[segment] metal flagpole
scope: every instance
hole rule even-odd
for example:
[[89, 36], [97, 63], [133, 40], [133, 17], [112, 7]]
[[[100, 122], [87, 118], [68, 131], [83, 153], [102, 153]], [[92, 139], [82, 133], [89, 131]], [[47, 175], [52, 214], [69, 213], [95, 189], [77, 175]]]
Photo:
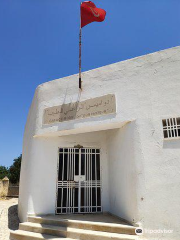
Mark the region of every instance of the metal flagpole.
[[81, 38], [82, 34], [81, 21], [81, 7], [82, 1], [80, 4], [80, 24], [79, 39], [79, 89], [82, 90], [82, 86], [81, 75]]

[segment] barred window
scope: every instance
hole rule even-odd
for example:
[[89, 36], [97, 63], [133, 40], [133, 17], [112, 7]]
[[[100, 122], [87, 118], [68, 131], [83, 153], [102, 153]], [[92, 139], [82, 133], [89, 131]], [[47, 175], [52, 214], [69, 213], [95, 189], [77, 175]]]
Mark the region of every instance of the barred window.
[[164, 138], [166, 139], [167, 138], [175, 138], [180, 137], [180, 118], [171, 118], [167, 119], [163, 119], [162, 121], [163, 127]]

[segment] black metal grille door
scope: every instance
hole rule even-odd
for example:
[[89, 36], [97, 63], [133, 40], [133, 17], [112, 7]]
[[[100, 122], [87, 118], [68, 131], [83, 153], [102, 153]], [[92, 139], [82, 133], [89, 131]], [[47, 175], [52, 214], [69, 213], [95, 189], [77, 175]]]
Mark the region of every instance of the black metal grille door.
[[101, 212], [101, 190], [100, 167], [100, 149], [84, 148], [60, 148], [59, 151], [58, 177], [57, 188], [57, 195], [56, 214], [73, 213], [84, 213]]

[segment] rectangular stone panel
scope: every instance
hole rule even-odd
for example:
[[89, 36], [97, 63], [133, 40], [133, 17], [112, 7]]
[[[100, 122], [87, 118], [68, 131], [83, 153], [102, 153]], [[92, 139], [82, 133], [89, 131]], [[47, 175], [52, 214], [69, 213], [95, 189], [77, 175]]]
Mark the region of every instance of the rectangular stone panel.
[[82, 119], [87, 118], [116, 113], [116, 106], [115, 95], [113, 94], [109, 94], [107, 95], [87, 100], [80, 102], [75, 102], [47, 108], [44, 110], [43, 123], [44, 124], [50, 124], [67, 121], [78, 119]]

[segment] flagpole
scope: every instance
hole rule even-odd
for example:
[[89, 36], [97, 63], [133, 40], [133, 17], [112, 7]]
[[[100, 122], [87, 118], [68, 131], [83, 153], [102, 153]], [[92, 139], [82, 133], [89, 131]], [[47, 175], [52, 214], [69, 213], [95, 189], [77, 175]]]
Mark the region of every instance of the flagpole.
[[81, 20], [81, 7], [82, 1], [80, 4], [80, 23], [79, 38], [79, 89], [82, 90], [82, 86], [81, 75], [81, 41], [82, 35]]

